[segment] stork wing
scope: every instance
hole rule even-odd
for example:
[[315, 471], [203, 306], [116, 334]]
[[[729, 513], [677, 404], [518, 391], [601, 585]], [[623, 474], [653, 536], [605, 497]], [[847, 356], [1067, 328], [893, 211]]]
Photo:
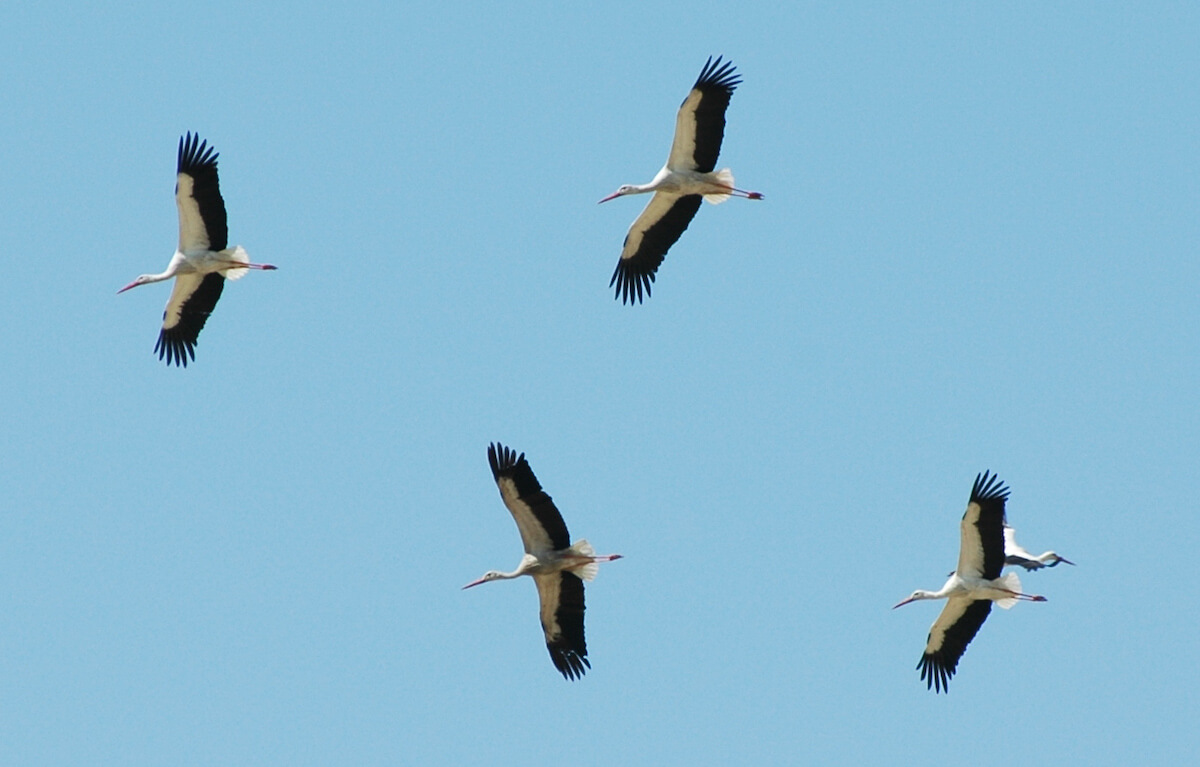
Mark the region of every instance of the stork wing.
[[976, 477], [967, 509], [960, 524], [961, 537], [959, 558], [956, 572], [963, 577], [980, 577], [990, 580], [1000, 577], [1005, 560], [1003, 528], [1005, 513], [1005, 503], [1010, 491], [997, 477], [986, 471]]
[[551, 574], [534, 576], [540, 600], [540, 618], [550, 656], [556, 668], [569, 680], [579, 679], [590, 666], [587, 656], [584, 628], [584, 615], [585, 609], [583, 580], [566, 570]]
[[550, 496], [544, 492], [524, 456], [495, 442], [488, 447], [488, 459], [502, 498], [517, 523], [526, 553], [533, 554], [540, 552], [567, 549], [570, 545], [569, 533], [560, 513], [555, 506]]
[[1005, 545], [1005, 565], [1019, 566], [1031, 571], [1041, 569], [1044, 565], [1032, 558], [1031, 554], [1017, 543], [1015, 539], [1015, 529], [1005, 524], [1003, 530]]
[[672, 170], [690, 170], [705, 173], [714, 170], [719, 155], [725, 126], [725, 112], [729, 104], [732, 94], [741, 81], [731, 61], [722, 65], [721, 56], [714, 61], [710, 56], [696, 82], [678, 111], [676, 129], [667, 165]]
[[917, 667], [921, 672], [921, 680], [927, 681], [927, 688], [939, 692], [948, 691], [948, 681], [954, 674], [959, 660], [989, 614], [992, 604], [990, 600], [972, 600], [962, 595], [950, 598], [930, 630], [925, 651]]
[[181, 138], [178, 148], [176, 198], [179, 216], [179, 251], [188, 254], [206, 251], [220, 251], [227, 247], [228, 233], [225, 206], [219, 190], [217, 167], [218, 154], [196, 135], [190, 133]]
[[186, 367], [189, 359], [194, 360], [194, 350], [199, 334], [220, 297], [225, 283], [225, 277], [218, 273], [203, 275], [189, 273], [176, 276], [171, 296], [163, 316], [163, 325], [155, 350], [159, 355], [160, 360], [165, 358], [168, 364]]
[[702, 195], [679, 195], [657, 191], [631, 227], [625, 239], [623, 250], [609, 285], [617, 285], [615, 297], [622, 298], [623, 303], [641, 303], [643, 292], [649, 297], [656, 272], [670, 247], [675, 243], [686, 229], [700, 207]]

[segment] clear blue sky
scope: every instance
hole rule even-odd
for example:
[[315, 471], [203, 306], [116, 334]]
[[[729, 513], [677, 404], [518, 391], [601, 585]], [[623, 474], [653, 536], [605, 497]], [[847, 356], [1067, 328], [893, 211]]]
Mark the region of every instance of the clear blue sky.
[[[1009, 764], [1018, 753], [1060, 764], [1184, 764], [1200, 750], [1197, 647], [1200, 442], [1200, 8], [1194, 2], [810, 5], [612, 2], [592, 10], [556, 2], [511, 6], [341, 2], [302, 4], [6, 4], [0, 14], [4, 316], [0, 337], [0, 762], [7, 765], [744, 764]], [[745, 78], [732, 103], [721, 162], [767, 201], [705, 206], [660, 270], [651, 300], [633, 309], [614, 301], [608, 283], [625, 232], [646, 198], [595, 203], [622, 183], [647, 182], [665, 159], [678, 104], [709, 54], [731, 57]], [[958, 525], [975, 474], [986, 468], [1011, 484], [1010, 518], [1031, 550], [1056, 549], [1079, 564], [1022, 577], [1049, 601], [995, 612], [965, 655], [947, 697], [928, 693], [914, 669], [939, 604], [888, 609], [916, 587], [938, 588], [957, 558]], [[525, 452], [576, 536], [627, 558], [607, 566], [587, 592], [591, 673], [572, 684], [555, 673], [542, 642], [531, 581], [458, 589], [488, 569], [516, 566], [521, 541], [489, 475], [485, 445], [496, 439]], [[174, 167], [177, 139], [193, 129], [217, 147], [232, 242], [280, 269], [229, 285], [187, 370], [165, 367], [152, 353], [168, 285], [114, 293], [138, 274], [163, 270], [175, 245]]]

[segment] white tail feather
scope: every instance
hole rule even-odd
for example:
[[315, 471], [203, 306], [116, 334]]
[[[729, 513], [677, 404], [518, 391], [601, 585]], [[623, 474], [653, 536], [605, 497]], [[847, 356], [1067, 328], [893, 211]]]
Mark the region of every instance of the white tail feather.
[[[716, 182], [732, 189], [734, 186], [734, 176], [729, 168], [723, 168], [714, 174]], [[729, 199], [731, 195], [728, 193], [719, 193], [715, 194], [707, 194], [703, 195], [704, 200], [709, 203], [714, 205], [722, 203]]]
[[[224, 260], [232, 261], [238, 263], [249, 263], [248, 253], [240, 245], [233, 248], [220, 251], [219, 255]], [[247, 268], [231, 268], [222, 272], [227, 280], [237, 280], [244, 276], [250, 270]]]
[[[1022, 586], [1019, 578], [1015, 572], [1009, 572], [1000, 579], [1000, 583], [1004, 589], [1020, 594]], [[1010, 596], [994, 601], [998, 606], [1004, 609], [1010, 609], [1019, 601], [1017, 597]]]
[[[594, 580], [599, 570], [598, 564], [594, 562], [590, 562], [576, 567], [570, 568], [570, 571], [585, 581], [590, 581]], [[590, 543], [585, 539], [581, 539], [574, 544], [571, 548], [573, 553], [584, 556], [594, 556], [595, 552]]]

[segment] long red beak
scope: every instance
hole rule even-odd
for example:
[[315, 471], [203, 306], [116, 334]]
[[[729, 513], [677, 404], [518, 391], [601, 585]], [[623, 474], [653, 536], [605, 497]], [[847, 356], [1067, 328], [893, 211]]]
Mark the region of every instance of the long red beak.
[[118, 294], [122, 293], [134, 287], [138, 286], [139, 283], [136, 280], [117, 291], [117, 295]]
[[911, 597], [907, 598], [895, 605], [894, 605], [892, 609], [895, 609], [906, 604], [913, 602], [915, 600]]
[[622, 195], [619, 191], [618, 191], [598, 201], [598, 204], [614, 199]]
[[485, 582], [486, 580], [485, 578], [481, 578], [462, 587], [462, 591], [463, 590], [479, 585]]

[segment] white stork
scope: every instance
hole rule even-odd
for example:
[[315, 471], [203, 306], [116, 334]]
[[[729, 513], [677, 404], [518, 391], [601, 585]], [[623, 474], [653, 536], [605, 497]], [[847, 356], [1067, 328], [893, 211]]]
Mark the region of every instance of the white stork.
[[221, 295], [226, 280], [239, 280], [249, 269], [274, 270], [274, 265], [249, 263], [247, 252], [240, 246], [227, 250], [228, 233], [225, 206], [219, 190], [217, 167], [218, 154], [196, 135], [189, 133], [180, 139], [177, 157], [176, 201], [179, 215], [179, 245], [166, 270], [158, 274], [144, 274], [121, 289], [119, 293], [141, 285], [175, 278], [175, 283], [163, 316], [163, 325], [154, 351], [169, 364], [187, 366], [189, 358], [194, 361], [194, 350], [199, 334]]
[[1035, 556], [1018, 544], [1015, 539], [1015, 529], [1005, 523], [1004, 528], [1005, 552], [1005, 564], [1009, 566], [1020, 566], [1031, 572], [1046, 567], [1054, 567], [1061, 562], [1074, 566], [1074, 563], [1062, 557], [1053, 551], [1047, 551], [1040, 555]]
[[578, 679], [589, 667], [584, 631], [584, 580], [593, 581], [598, 571], [598, 563], [619, 559], [622, 555], [597, 555], [585, 539], [571, 545], [567, 527], [549, 495], [544, 492], [523, 455], [497, 443], [488, 446], [488, 460], [502, 498], [515, 520], [526, 551], [518, 567], [512, 572], [489, 571], [479, 579], [466, 585], [465, 589], [498, 579], [512, 579], [524, 575], [531, 575], [536, 583], [540, 602], [540, 618], [550, 656], [556, 668], [568, 680]]
[[966, 511], [960, 524], [961, 540], [957, 569], [938, 592], [918, 590], [892, 609], [918, 600], [946, 598], [948, 602], [931, 628], [923, 656], [917, 666], [928, 688], [940, 692], [948, 690], [948, 681], [954, 674], [959, 660], [989, 614], [993, 602], [1007, 610], [1020, 600], [1046, 601], [1045, 597], [1021, 593], [1020, 580], [1014, 572], [1001, 576], [1005, 563], [1004, 533], [1005, 505], [1010, 490], [996, 477], [985, 472], [976, 478]]
[[733, 195], [756, 200], [763, 199], [763, 194], [736, 189], [733, 175], [728, 168], [714, 172], [724, 134], [726, 110], [735, 89], [741, 82], [732, 63], [709, 57], [695, 84], [679, 108], [673, 142], [667, 162], [650, 183], [641, 185], [623, 185], [614, 193], [599, 201], [603, 203], [621, 196], [654, 192], [653, 198], [632, 225], [625, 239], [623, 249], [610, 283], [625, 303], [641, 302], [643, 292], [649, 297], [656, 272], [670, 247], [679, 239], [699, 209], [701, 199], [717, 205]]

